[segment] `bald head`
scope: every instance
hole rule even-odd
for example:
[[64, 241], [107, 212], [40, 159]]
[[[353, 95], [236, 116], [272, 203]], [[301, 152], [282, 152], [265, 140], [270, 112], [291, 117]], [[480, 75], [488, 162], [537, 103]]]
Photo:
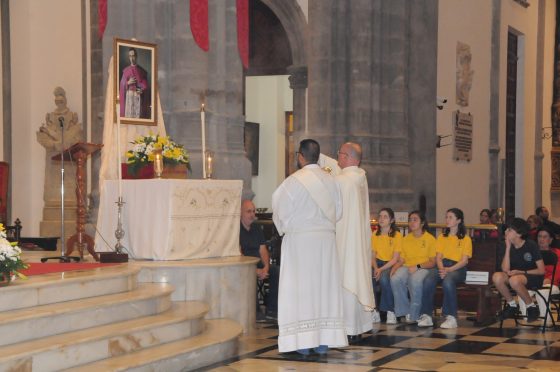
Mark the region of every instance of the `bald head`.
[[252, 223], [255, 221], [256, 217], [256, 212], [254, 203], [250, 200], [246, 199], [241, 202], [241, 222], [246, 229], [249, 230]]
[[361, 162], [362, 156], [362, 150], [361, 145], [352, 142], [349, 142], [342, 144], [338, 152], [338, 165], [343, 169], [350, 166], [359, 166]]

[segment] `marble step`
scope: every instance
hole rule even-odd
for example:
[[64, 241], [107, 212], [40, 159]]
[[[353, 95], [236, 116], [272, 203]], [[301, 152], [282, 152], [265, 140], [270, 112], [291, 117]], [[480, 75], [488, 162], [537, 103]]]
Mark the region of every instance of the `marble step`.
[[174, 289], [171, 285], [164, 283], [145, 283], [140, 285], [135, 289], [129, 292], [93, 297], [9, 311], [0, 312], [0, 333], [7, 337], [0, 337], [0, 346], [11, 344], [54, 335], [127, 320], [160, 313], [170, 308], [171, 304], [171, 294]]
[[232, 357], [237, 355], [238, 337], [242, 332], [242, 327], [234, 321], [226, 319], [206, 320], [206, 330], [198, 336], [149, 348], [136, 352], [103, 360], [69, 369], [66, 371], [79, 372], [120, 371], [165, 371], [165, 372], [194, 370]]
[[16, 280], [7, 287], [0, 288], [0, 312], [56, 303], [90, 297], [126, 292], [137, 287], [137, 277], [141, 267], [125, 264], [82, 271], [70, 271], [62, 273], [54, 273], [42, 275], [31, 276], [26, 280]]
[[169, 310], [160, 314], [135, 319], [126, 321], [43, 338], [26, 342], [0, 347], [0, 371], [32, 371], [37, 372], [56, 371], [135, 351], [139, 349], [149, 347], [198, 335], [204, 330], [204, 316], [208, 311], [208, 306], [201, 302], [190, 301], [186, 302], [175, 302]]

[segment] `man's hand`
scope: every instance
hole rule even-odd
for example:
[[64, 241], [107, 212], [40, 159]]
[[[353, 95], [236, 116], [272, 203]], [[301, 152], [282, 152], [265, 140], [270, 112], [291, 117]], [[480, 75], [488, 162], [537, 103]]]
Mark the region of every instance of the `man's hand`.
[[438, 272], [441, 279], [444, 279], [446, 275], [450, 272], [448, 268], [446, 267], [439, 269]]
[[263, 280], [267, 278], [269, 274], [268, 275], [268, 270], [264, 269], [257, 269], [257, 275], [260, 280]]
[[511, 277], [512, 276], [516, 275], [520, 275], [525, 274], [525, 272], [520, 270], [509, 270], [508, 272], [507, 270], [507, 275]]
[[135, 77], [130, 77], [127, 82], [128, 85], [136, 84], [137, 81]]
[[379, 281], [380, 279], [381, 274], [381, 270], [379, 268], [376, 270], [374, 270], [374, 272], [373, 276], [376, 281]]

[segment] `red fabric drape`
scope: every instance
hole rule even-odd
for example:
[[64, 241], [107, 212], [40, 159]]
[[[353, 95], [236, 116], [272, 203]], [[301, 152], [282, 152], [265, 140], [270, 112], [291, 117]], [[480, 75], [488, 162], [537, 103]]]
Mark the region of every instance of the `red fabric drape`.
[[208, 19], [208, 0], [190, 0], [190, 26], [193, 37], [195, 41], [200, 48], [205, 51], [209, 51], [209, 42]]
[[102, 39], [104, 34], [105, 29], [107, 24], [107, 1], [109, 0], [98, 0], [98, 34], [100, 39]]
[[236, 0], [237, 10], [237, 29], [238, 47], [239, 53], [242, 63], [245, 68], [248, 68], [249, 64], [249, 13], [248, 0]]

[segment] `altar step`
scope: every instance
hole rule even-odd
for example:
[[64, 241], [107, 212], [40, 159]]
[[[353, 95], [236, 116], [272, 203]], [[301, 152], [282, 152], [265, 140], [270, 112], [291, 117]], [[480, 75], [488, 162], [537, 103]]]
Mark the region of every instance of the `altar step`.
[[137, 278], [140, 268], [132, 265], [117, 265], [84, 271], [72, 271], [61, 273], [55, 273], [37, 276], [32, 276], [27, 280], [17, 280], [8, 286], [1, 290], [0, 312], [56, 303], [61, 302], [75, 300], [82, 298], [106, 295], [130, 291], [137, 287]]
[[[170, 308], [171, 304], [171, 294], [174, 289], [171, 285], [163, 283], [145, 283], [140, 285], [132, 291], [93, 297], [87, 297], [74, 300], [43, 305], [8, 311], [0, 312], [0, 334], [7, 337], [0, 337], [0, 346], [73, 331], [160, 313]], [[87, 292], [83, 292], [83, 296], [88, 296]]]
[[71, 372], [128, 371], [187, 371], [194, 370], [237, 355], [237, 338], [243, 332], [242, 328], [237, 322], [226, 319], [206, 320], [206, 330], [197, 336], [144, 349], [126, 354], [75, 367], [64, 371]]
[[[158, 314], [92, 328], [51, 336], [7, 346], [0, 347], [0, 371], [56, 371], [67, 368], [77, 367], [83, 364], [117, 356], [136, 351], [143, 348], [164, 344], [199, 335], [204, 330], [205, 324], [204, 317], [208, 310], [208, 306], [204, 303], [193, 301], [174, 303], [170, 309]], [[5, 334], [5, 339], [11, 339], [10, 334]]]

